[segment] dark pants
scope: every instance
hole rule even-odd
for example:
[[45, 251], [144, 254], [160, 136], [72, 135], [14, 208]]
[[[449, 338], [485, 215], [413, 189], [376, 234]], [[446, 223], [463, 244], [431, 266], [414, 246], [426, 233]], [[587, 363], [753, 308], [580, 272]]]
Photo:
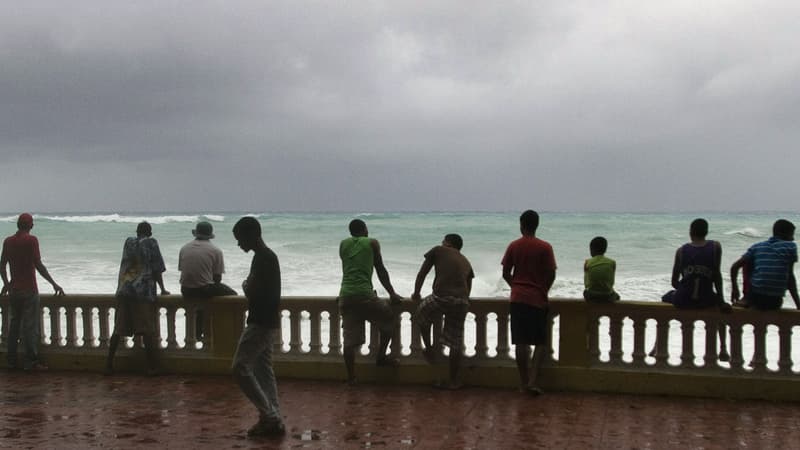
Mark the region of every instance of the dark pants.
[[[235, 291], [224, 283], [216, 283], [197, 288], [181, 287], [181, 292], [184, 299], [195, 299], [206, 300], [213, 297], [238, 295]], [[204, 308], [198, 306], [196, 310], [196, 337], [201, 338], [204, 334]]]

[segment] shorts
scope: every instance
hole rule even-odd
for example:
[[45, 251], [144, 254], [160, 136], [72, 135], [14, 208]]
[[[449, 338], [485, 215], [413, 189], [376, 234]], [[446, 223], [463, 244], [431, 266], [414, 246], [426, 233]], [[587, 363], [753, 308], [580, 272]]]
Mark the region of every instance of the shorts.
[[115, 312], [114, 329], [113, 334], [120, 336], [133, 336], [138, 334], [151, 335], [155, 334], [155, 322], [156, 310], [154, 302], [139, 301], [134, 299], [118, 298]]
[[464, 333], [464, 323], [469, 307], [468, 299], [455, 297], [439, 297], [434, 295], [430, 295], [422, 300], [414, 315], [414, 319], [420, 327], [426, 328], [435, 323], [441, 324], [441, 317], [444, 316], [444, 326], [441, 333], [441, 343], [451, 348], [459, 349], [463, 347]]
[[521, 345], [539, 345], [548, 343], [548, 307], [540, 308], [523, 303], [515, 302], [510, 302], [510, 309], [512, 344]]
[[752, 291], [747, 294], [746, 299], [748, 307], [760, 310], [778, 310], [782, 308], [783, 304], [783, 296], [770, 296], [757, 293]]
[[342, 297], [337, 299], [342, 320], [343, 338], [343, 344], [345, 348], [354, 347], [362, 345], [366, 342], [365, 335], [365, 321], [369, 321], [372, 326], [378, 328], [382, 334], [393, 334], [400, 314], [391, 306], [388, 300], [380, 299], [375, 295], [355, 295]]

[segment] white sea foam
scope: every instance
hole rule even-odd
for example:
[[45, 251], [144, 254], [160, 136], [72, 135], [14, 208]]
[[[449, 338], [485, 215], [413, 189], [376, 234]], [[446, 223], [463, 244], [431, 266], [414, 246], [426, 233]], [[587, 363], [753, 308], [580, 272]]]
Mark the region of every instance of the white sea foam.
[[75, 215], [53, 216], [44, 215], [42, 216], [35, 216], [35, 219], [52, 221], [57, 222], [84, 223], [138, 223], [144, 221], [154, 224], [177, 223], [187, 223], [199, 221], [199, 216], [195, 215], [163, 215], [155, 216], [123, 215], [115, 213], [114, 214], [96, 215]]
[[750, 227], [746, 227], [744, 228], [730, 231], [723, 233], [726, 235], [737, 235], [745, 237], [754, 238], [762, 238], [766, 237], [766, 236], [754, 228]]
[[205, 218], [210, 221], [217, 222], [221, 222], [225, 221], [226, 217], [222, 215], [203, 214], [202, 217]]

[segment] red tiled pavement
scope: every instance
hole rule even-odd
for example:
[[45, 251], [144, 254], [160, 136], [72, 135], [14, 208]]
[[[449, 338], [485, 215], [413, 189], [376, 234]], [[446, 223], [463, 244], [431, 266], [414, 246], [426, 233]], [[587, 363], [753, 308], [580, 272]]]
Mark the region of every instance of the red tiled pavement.
[[257, 414], [229, 377], [171, 376], [152, 378], [128, 375], [105, 377], [95, 374], [49, 372], [32, 374], [0, 372], [0, 448], [181, 448], [204, 449], [239, 448], [384, 448], [413, 449], [464, 448], [567, 448], [571, 449], [716, 448], [800, 448], [800, 404], [572, 393], [551, 393], [539, 398], [524, 397], [514, 391], [472, 388], [455, 392], [439, 391], [423, 386], [364, 385], [351, 388], [339, 383], [279, 379], [279, 390], [288, 433], [280, 440], [253, 440], [245, 438], [245, 431], [255, 420]]

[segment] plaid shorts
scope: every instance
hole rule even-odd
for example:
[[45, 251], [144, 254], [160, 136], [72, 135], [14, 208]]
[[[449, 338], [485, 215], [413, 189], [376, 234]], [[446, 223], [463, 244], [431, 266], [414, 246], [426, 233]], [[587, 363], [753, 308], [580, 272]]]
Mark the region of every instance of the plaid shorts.
[[442, 316], [444, 316], [444, 326], [441, 333], [441, 343], [451, 348], [460, 348], [463, 346], [464, 334], [464, 323], [469, 307], [468, 299], [448, 296], [446, 297], [439, 297], [435, 295], [430, 295], [422, 300], [415, 313], [414, 318], [420, 327], [427, 327], [433, 324], [441, 325]]

